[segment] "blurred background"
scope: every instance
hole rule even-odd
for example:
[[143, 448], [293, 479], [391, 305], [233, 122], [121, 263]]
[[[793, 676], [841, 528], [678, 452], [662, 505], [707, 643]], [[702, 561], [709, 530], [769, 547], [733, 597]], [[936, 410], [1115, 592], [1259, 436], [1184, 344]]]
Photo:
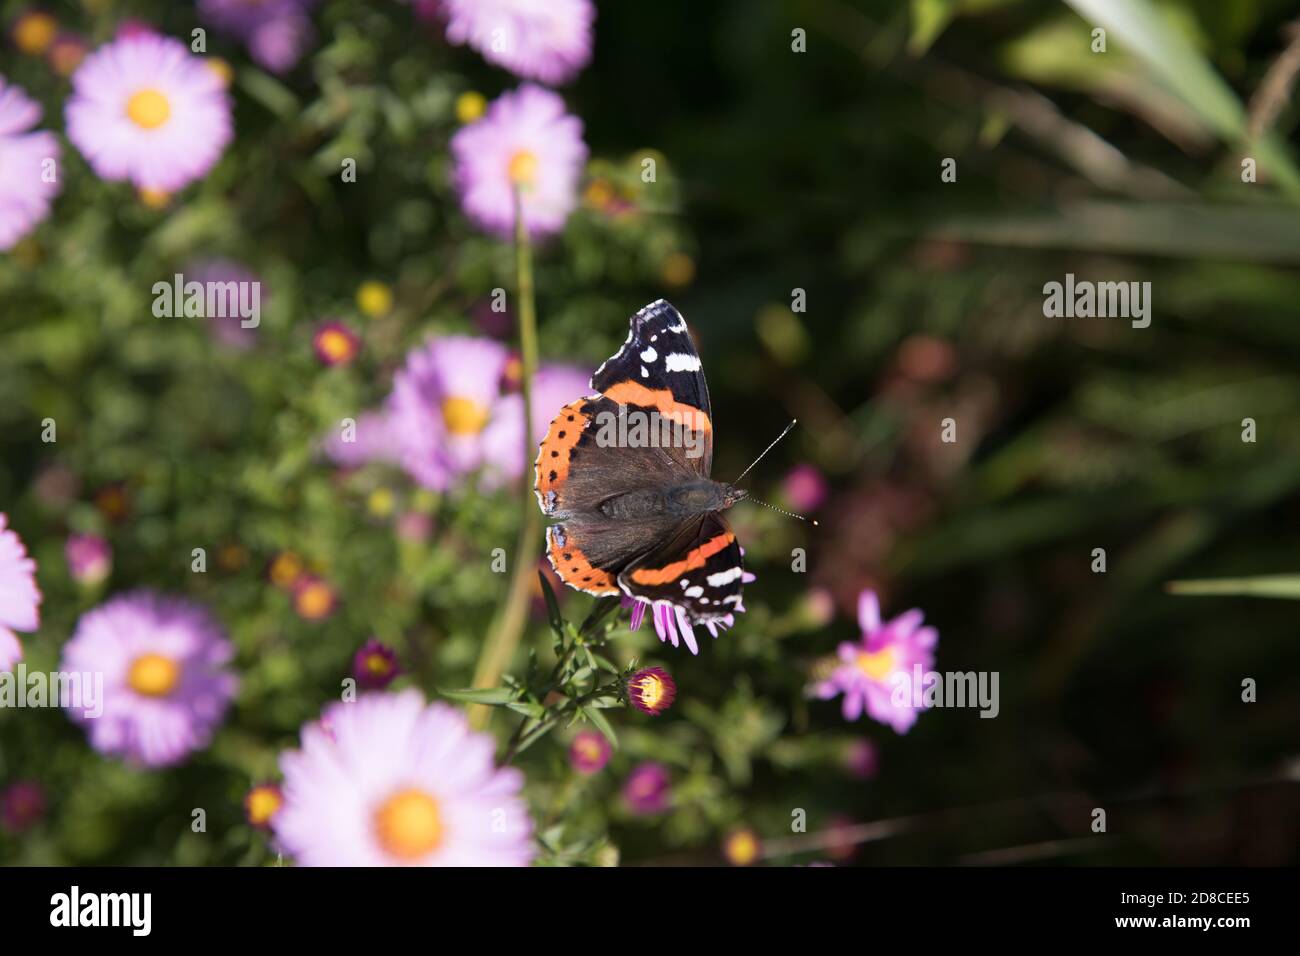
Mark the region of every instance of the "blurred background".
[[[721, 864], [738, 825], [754, 832], [765, 864], [1289, 864], [1300, 846], [1300, 649], [1292, 600], [1169, 594], [1168, 581], [1299, 573], [1300, 367], [1300, 176], [1294, 164], [1296, 4], [1281, 2], [1062, 3], [1003, 0], [598, 3], [593, 61], [562, 93], [591, 150], [579, 207], [561, 235], [535, 250], [542, 359], [594, 368], [624, 340], [628, 315], [661, 295], [678, 306], [693, 326], [714, 402], [716, 479], [735, 477], [794, 416], [800, 425], [746, 480], [757, 496], [816, 515], [819, 529], [743, 504], [730, 514], [754, 574], [737, 627], [690, 655], [643, 630], [614, 637], [612, 655], [665, 665], [678, 681], [678, 703], [660, 719], [614, 712], [621, 745], [604, 772], [580, 779], [568, 766], [566, 730], [520, 758], [550, 862]], [[382, 400], [409, 348], [456, 331], [516, 341], [512, 318], [490, 312], [492, 289], [514, 287], [512, 250], [466, 222], [451, 186], [448, 147], [472, 92], [491, 100], [517, 82], [465, 48], [448, 46], [424, 5], [324, 0], [312, 11], [315, 39], [295, 68], [274, 76], [213, 30], [208, 51], [230, 63], [237, 138], [207, 178], [170, 198], [100, 181], [65, 140], [64, 186], [48, 221], [0, 258], [0, 507], [39, 563], [43, 626], [24, 640], [29, 668], [52, 670], [79, 616], [109, 595], [145, 585], [206, 603], [237, 644], [241, 694], [212, 746], [176, 769], [143, 772], [98, 755], [59, 710], [0, 711], [0, 785], [36, 781], [44, 810], [0, 832], [0, 861], [9, 863], [268, 864], [277, 854], [245, 820], [242, 800], [348, 676], [355, 650], [372, 635], [397, 650], [413, 687], [466, 687], [486, 629], [509, 581], [490, 569], [492, 549], [513, 547], [523, 486], [435, 494], [382, 464], [342, 471], [319, 452], [324, 433]], [[936, 709], [904, 736], [807, 695], [839, 642], [856, 639], [855, 602], [872, 587], [889, 617], [916, 606], [939, 631], [938, 670], [1000, 673], [1000, 715]], [[199, 320], [154, 318], [152, 283], [214, 260], [263, 280], [263, 317], [255, 334], [231, 342]], [[1152, 322], [1043, 316], [1043, 285], [1065, 278], [1152, 283]], [[89, 1], [46, 5], [63, 30], [93, 49], [133, 16], [184, 39], [196, 22], [189, 3]], [[43, 126], [60, 132], [69, 79], [55, 56], [26, 54], [7, 36], [0, 72], [44, 105]], [[629, 770], [646, 759], [671, 769], [671, 810], [638, 817], [619, 798]], [[287, 555], [329, 585], [338, 607], [313, 621], [270, 574]], [[63, 550], [70, 533], [95, 533], [112, 544], [112, 573], [99, 583], [73, 581]], [[313, 353], [312, 332], [329, 318], [347, 323], [362, 340], [354, 363], [325, 368]], [[524, 647], [550, 654], [539, 596]], [[581, 620], [593, 599], [566, 590], [564, 615]], [[29, 5], [1, 2], [7, 30]], [[357, 159], [357, 182], [339, 181], [344, 157]], [[1090, 831], [1094, 807], [1107, 809], [1107, 833]], [[207, 549], [207, 573], [191, 572], [193, 548]], [[792, 571], [791, 549], [806, 548], [807, 572]], [[41, 441], [43, 419], [57, 421], [57, 443]], [[1258, 701], [1242, 703], [1244, 679], [1258, 681]], [[207, 833], [189, 828], [197, 807], [207, 810]], [[940, 441], [943, 419], [956, 420], [956, 442]]]

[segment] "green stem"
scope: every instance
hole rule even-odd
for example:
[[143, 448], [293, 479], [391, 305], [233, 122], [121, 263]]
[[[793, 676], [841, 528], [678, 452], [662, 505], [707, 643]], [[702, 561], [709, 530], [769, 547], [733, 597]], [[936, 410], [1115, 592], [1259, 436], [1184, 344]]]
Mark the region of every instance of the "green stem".
[[[519, 330], [521, 347], [525, 484], [522, 520], [515, 553], [513, 574], [508, 593], [495, 617], [477, 663], [472, 687], [493, 688], [514, 656], [527, 621], [537, 544], [541, 529], [540, 514], [531, 494], [527, 493], [528, 469], [535, 457], [536, 447], [531, 431], [532, 385], [538, 363], [535, 297], [531, 250], [528, 234], [523, 221], [520, 196], [515, 190], [515, 236]], [[492, 709], [483, 705], [475, 705], [469, 709], [471, 724], [480, 730], [486, 725]]]
[[617, 694], [621, 685], [621, 681], [615, 681], [603, 686], [594, 688], [579, 697], [570, 699], [563, 705], [548, 713], [533, 726], [525, 730], [528, 721], [522, 722], [509, 742], [506, 752], [501, 762], [503, 766], [511, 762], [514, 757], [551, 731], [561, 718], [590, 702], [600, 698]]

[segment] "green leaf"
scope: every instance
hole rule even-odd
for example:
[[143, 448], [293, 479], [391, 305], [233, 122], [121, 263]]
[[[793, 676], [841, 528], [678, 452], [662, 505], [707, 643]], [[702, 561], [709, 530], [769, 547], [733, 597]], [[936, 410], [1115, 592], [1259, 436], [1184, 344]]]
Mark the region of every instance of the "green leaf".
[[543, 596], [546, 604], [550, 626], [559, 638], [563, 638], [564, 632], [564, 622], [559, 608], [557, 599], [545, 574], [539, 570], [538, 575]]
[[616, 734], [612, 726], [604, 714], [597, 709], [591, 708], [583, 708], [584, 712], [587, 717], [606, 738], [613, 747], [617, 748], [618, 742]]
[[508, 709], [521, 714], [530, 718], [540, 720], [545, 714], [545, 708], [539, 703], [527, 701], [512, 701], [505, 704]]
[[1267, 167], [1282, 186], [1293, 195], [1300, 194], [1300, 175], [1282, 146], [1272, 138], [1250, 142], [1245, 109], [1232, 90], [1182, 32], [1174, 27], [1149, 0], [1066, 0], [1083, 18], [1102, 27], [1151, 70], [1168, 89], [1178, 97], [1226, 142], [1248, 144], [1254, 151], [1261, 167]]
[[1227, 579], [1187, 580], [1167, 582], [1166, 589], [1170, 594], [1193, 596], [1244, 596], [1291, 599], [1300, 600], [1300, 575], [1293, 574]]
[[515, 693], [512, 689], [503, 687], [497, 688], [473, 688], [450, 690], [439, 689], [437, 693], [441, 696], [451, 700], [488, 705], [504, 705], [513, 701]]

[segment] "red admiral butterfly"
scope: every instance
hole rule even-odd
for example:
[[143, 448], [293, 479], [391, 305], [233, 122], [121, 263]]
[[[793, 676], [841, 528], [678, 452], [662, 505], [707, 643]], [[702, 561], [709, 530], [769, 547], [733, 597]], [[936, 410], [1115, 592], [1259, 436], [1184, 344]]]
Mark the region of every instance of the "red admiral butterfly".
[[624, 594], [644, 602], [682, 607], [692, 624], [717, 621], [739, 609], [744, 572], [740, 545], [721, 513], [748, 495], [743, 489], [711, 480], [712, 428], [709, 396], [699, 357], [683, 317], [667, 302], [659, 299], [632, 316], [630, 334], [621, 349], [596, 370], [589, 385], [599, 393], [564, 405], [550, 425], [535, 463], [535, 492], [543, 514], [561, 522], [547, 528], [547, 556], [561, 579], [573, 588], [599, 596]]

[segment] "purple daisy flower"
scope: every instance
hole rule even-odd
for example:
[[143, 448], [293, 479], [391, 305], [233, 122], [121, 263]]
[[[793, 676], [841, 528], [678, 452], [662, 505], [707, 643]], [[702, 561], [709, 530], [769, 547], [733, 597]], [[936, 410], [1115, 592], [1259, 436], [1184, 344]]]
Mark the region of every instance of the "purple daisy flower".
[[522, 471], [522, 399], [517, 395], [502, 395], [499, 384], [509, 355], [505, 347], [490, 340], [458, 336], [435, 339], [409, 354], [405, 367], [396, 375], [388, 406], [388, 433], [401, 466], [419, 483], [434, 490], [447, 490], [455, 479], [482, 468], [485, 484], [492, 486]]
[[298, 62], [312, 37], [312, 30], [308, 13], [316, 0], [198, 0], [198, 11], [201, 17], [221, 31], [243, 42], [253, 60], [265, 69], [278, 74], [286, 72]]
[[40, 118], [40, 107], [17, 86], [8, 84], [0, 76], [0, 251], [7, 250], [48, 216], [52, 200], [61, 186], [46, 175], [47, 161], [54, 161], [48, 169], [55, 170], [60, 153], [59, 144], [53, 133], [46, 131], [29, 132]]
[[612, 754], [612, 747], [603, 734], [592, 730], [584, 730], [577, 734], [571, 744], [569, 751], [570, 764], [575, 771], [583, 775], [590, 775], [598, 772], [608, 764]]
[[102, 714], [96, 717], [77, 706], [69, 708], [71, 718], [84, 724], [92, 746], [101, 753], [151, 767], [175, 764], [191, 752], [207, 747], [237, 689], [237, 678], [225, 669], [235, 651], [216, 620], [199, 604], [146, 591], [138, 591], [115, 597], [82, 616], [72, 637], [65, 646], [60, 672], [103, 674]]
[[301, 732], [301, 749], [281, 754], [284, 804], [271, 822], [278, 843], [303, 866], [505, 866], [529, 864], [533, 856], [531, 819], [520, 793], [524, 778], [517, 769], [495, 767], [491, 736], [471, 731], [463, 714], [441, 703], [428, 705], [419, 691], [409, 690], [395, 694], [366, 694], [353, 703], [335, 703], [326, 708], [321, 722], [306, 723]]
[[84, 60], [72, 77], [73, 93], [66, 107], [67, 135], [101, 178], [112, 181], [128, 180], [141, 189], [171, 193], [202, 177], [214, 166], [232, 137], [231, 105], [218, 72], [176, 39], [156, 35], [138, 34], [109, 41]]
[[444, 0], [442, 6], [448, 21], [446, 36], [450, 43], [470, 46], [488, 61], [521, 77], [555, 85], [567, 82], [589, 62], [592, 51], [595, 8], [591, 0]]
[[924, 615], [919, 609], [910, 610], [882, 624], [878, 599], [874, 591], [866, 590], [859, 595], [858, 620], [863, 633], [860, 642], [842, 642], [837, 650], [840, 663], [827, 679], [816, 684], [812, 690], [822, 700], [843, 694], [842, 712], [846, 720], [857, 720], [864, 711], [873, 719], [890, 726], [898, 733], [905, 733], [916, 721], [918, 714], [910, 699], [903, 703], [895, 703], [893, 677], [901, 673], [910, 680], [914, 667], [919, 666], [923, 674], [933, 666], [938, 635], [934, 627], [922, 626]]
[[633, 768], [625, 782], [622, 793], [626, 804], [633, 813], [639, 815], [649, 815], [663, 812], [668, 806], [671, 793], [671, 783], [668, 769], [660, 763], [649, 761], [640, 764]]
[[560, 232], [577, 201], [577, 187], [588, 152], [582, 137], [583, 128], [580, 119], [565, 112], [564, 101], [556, 93], [528, 83], [513, 92], [504, 93], [491, 104], [485, 117], [459, 130], [451, 141], [455, 180], [466, 215], [484, 230], [507, 239], [514, 235], [514, 190], [519, 188], [523, 220], [533, 238]]
[[352, 672], [359, 686], [365, 689], [374, 690], [384, 689], [402, 673], [396, 652], [372, 637], [358, 650], [353, 659]]
[[80, 584], [92, 587], [101, 583], [108, 577], [112, 568], [112, 549], [108, 542], [97, 534], [70, 534], [65, 544], [65, 556], [72, 579]]
[[14, 631], [31, 632], [39, 628], [39, 611], [42, 595], [35, 581], [36, 563], [28, 555], [22, 540], [11, 530], [7, 529], [8, 518], [4, 512], [0, 512], [0, 671], [9, 671], [23, 656], [22, 647]]

